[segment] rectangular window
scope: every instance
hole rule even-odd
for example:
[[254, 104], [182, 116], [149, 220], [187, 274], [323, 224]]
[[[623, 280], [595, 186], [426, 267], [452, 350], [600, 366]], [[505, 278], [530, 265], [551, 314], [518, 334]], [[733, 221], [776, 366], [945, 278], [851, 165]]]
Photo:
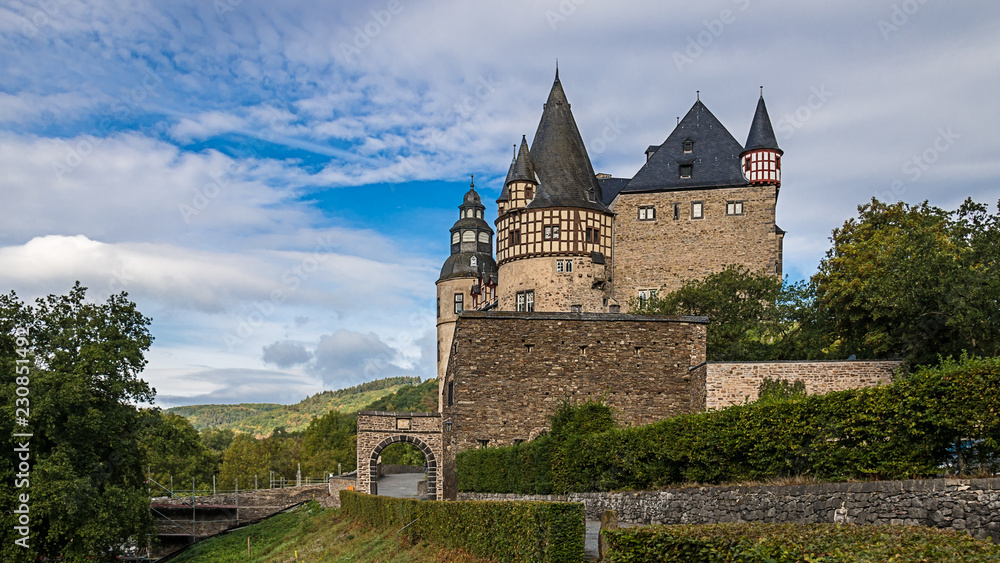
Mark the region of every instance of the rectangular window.
[[657, 297], [658, 293], [658, 289], [639, 289], [638, 292], [639, 302], [640, 306], [645, 306], [648, 301]]
[[532, 200], [534, 195], [532, 186], [527, 186], [525, 189], [525, 199], [528, 200]]
[[559, 239], [559, 226], [544, 226], [544, 238], [547, 240], [555, 240]]
[[703, 202], [692, 202], [691, 207], [691, 219], [703, 219]]
[[534, 312], [534, 290], [529, 290], [516, 293], [516, 311], [521, 312]]
[[454, 293], [454, 312], [459, 313], [463, 311], [463, 307], [464, 297], [462, 293]]
[[597, 229], [593, 228], [586, 228], [586, 242], [598, 243]]
[[513, 230], [510, 232], [509, 241], [511, 246], [518, 245], [521, 243], [520, 237], [520, 230]]
[[727, 202], [727, 215], [743, 215], [743, 201], [738, 201], [736, 202]]
[[691, 178], [692, 174], [693, 166], [692, 164], [682, 164], [679, 166], [680, 178]]
[[447, 398], [447, 406], [452, 406], [454, 398], [454, 381], [448, 383]]
[[679, 220], [680, 216], [680, 212], [681, 204], [679, 203], [674, 203], [673, 206], [673, 219], [675, 220]]
[[570, 259], [556, 259], [556, 271], [559, 273], [571, 273], [573, 270], [573, 261]]
[[638, 220], [643, 221], [650, 221], [655, 220], [655, 206], [642, 206], [638, 208]]
[[477, 439], [478, 444], [481, 449], [484, 449], [488, 447], [489, 441], [488, 439]]

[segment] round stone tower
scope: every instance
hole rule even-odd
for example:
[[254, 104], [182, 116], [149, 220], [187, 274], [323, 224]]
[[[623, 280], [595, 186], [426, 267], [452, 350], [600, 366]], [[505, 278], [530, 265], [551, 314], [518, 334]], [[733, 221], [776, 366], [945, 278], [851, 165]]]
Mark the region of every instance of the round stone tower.
[[497, 256], [500, 278], [498, 290], [500, 310], [531, 312], [607, 312], [610, 290], [613, 214], [603, 202], [601, 190], [558, 76], [558, 70], [530, 150], [524, 137], [507, 177], [498, 203], [497, 236]]
[[439, 396], [439, 408], [444, 400], [442, 385], [446, 371], [458, 314], [464, 310], [487, 309], [496, 305], [497, 266], [492, 254], [493, 230], [483, 218], [485, 208], [472, 183], [459, 208], [460, 216], [451, 229], [451, 253], [444, 263], [437, 283], [437, 341]]

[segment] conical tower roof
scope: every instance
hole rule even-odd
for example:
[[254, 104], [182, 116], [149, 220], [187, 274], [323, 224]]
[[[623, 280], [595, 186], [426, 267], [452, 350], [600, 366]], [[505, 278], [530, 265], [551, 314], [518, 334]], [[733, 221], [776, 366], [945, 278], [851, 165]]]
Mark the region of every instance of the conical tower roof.
[[537, 129], [529, 152], [530, 163], [540, 182], [534, 198], [525, 208], [575, 207], [607, 211], [602, 201], [601, 190], [559, 78], [557, 70], [556, 76]]
[[769, 117], [762, 94], [758, 102], [745, 147], [745, 151], [760, 149], [769, 149], [780, 150]]
[[513, 175], [509, 177], [508, 182], [513, 181], [527, 181], [536, 182], [537, 180], [534, 167], [531, 160], [529, 148], [525, 136], [523, 136], [518, 153], [513, 169]]

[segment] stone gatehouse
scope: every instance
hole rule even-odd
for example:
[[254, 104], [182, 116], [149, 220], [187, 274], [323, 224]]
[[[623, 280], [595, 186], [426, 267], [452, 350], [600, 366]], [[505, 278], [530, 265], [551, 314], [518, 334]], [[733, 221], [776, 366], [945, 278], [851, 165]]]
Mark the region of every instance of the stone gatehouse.
[[442, 444], [441, 413], [403, 412], [359, 411], [357, 423], [357, 490], [371, 494], [377, 494], [377, 465], [381, 453], [386, 447], [398, 443], [409, 443], [421, 450], [425, 456], [427, 467], [427, 496], [439, 500], [443, 498], [441, 484], [444, 454]]

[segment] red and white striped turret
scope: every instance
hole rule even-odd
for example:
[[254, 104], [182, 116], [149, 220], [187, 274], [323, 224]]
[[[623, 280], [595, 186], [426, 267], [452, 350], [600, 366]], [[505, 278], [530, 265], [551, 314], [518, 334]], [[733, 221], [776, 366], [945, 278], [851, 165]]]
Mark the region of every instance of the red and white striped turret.
[[761, 94], [744, 150], [741, 154], [741, 164], [744, 175], [750, 185], [771, 184], [780, 187], [781, 171], [781, 157], [783, 152], [778, 146], [762, 95]]

